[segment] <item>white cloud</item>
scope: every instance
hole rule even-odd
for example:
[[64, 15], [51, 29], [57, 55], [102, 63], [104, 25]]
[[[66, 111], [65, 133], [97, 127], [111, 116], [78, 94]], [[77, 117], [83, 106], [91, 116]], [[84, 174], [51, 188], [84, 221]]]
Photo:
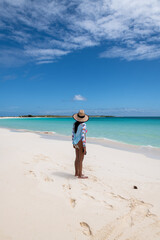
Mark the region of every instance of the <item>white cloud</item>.
[[148, 45], [141, 43], [143, 44], [137, 44], [133, 45], [133, 47], [124, 48], [122, 47], [113, 47], [110, 49], [100, 54], [100, 57], [107, 58], [113, 58], [117, 57], [131, 61], [132, 60], [153, 59], [158, 58], [160, 55], [160, 47], [158, 50], [156, 45]]
[[[100, 45], [102, 43], [106, 50], [99, 56], [108, 58], [118, 57], [129, 60], [153, 59], [160, 57], [160, 0], [108, 0], [98, 0], [100, 1], [84, 0], [80, 1], [76, 0], [67, 1], [67, 0], [58, 1], [54, 0], [41, 0], [37, 1], [27, 0], [1, 0], [0, 5], [0, 27], [3, 32], [1, 35], [4, 41], [5, 40], [20, 44], [21, 49], [21, 53], [27, 61], [33, 60], [37, 62], [42, 61], [50, 61], [56, 58], [67, 54], [78, 49]], [[15, 44], [13, 44], [12, 51], [15, 57]]]
[[79, 94], [77, 95], [75, 95], [73, 99], [75, 101], [86, 101], [86, 98]]
[[44, 64], [53, 63], [55, 61], [49, 60], [43, 60], [45, 61], [41, 61], [37, 62], [37, 65]]
[[49, 63], [53, 62], [54, 61], [50, 61], [52, 60], [59, 57], [63, 55], [65, 55], [69, 53], [69, 51], [67, 51], [56, 49], [27, 49], [26, 52], [26, 54], [32, 57], [38, 61], [38, 64]]
[[10, 48], [6, 50], [4, 49], [3, 48], [0, 52], [0, 62], [1, 66], [5, 65], [10, 67], [13, 66], [11, 67], [15, 66], [13, 67], [19, 66], [25, 64], [26, 60], [27, 61], [26, 57], [23, 52], [24, 51], [14, 48], [14, 52], [13, 49]]

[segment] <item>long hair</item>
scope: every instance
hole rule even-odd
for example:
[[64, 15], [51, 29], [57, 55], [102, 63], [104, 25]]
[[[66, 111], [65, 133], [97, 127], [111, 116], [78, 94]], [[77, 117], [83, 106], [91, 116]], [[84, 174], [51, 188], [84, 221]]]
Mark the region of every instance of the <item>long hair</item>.
[[83, 122], [76, 121], [74, 125], [74, 131], [76, 134], [78, 127], [78, 126]]

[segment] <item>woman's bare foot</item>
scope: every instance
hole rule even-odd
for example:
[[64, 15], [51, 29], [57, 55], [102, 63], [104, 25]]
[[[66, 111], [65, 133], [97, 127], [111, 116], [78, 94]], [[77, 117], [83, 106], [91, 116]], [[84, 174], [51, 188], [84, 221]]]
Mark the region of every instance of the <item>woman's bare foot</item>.
[[[75, 174], [76, 177], [80, 176], [77, 174]], [[81, 176], [83, 177], [84, 175], [83, 173]]]
[[88, 177], [88, 176], [81, 175], [83, 176], [78, 176], [78, 178], [85, 179], [89, 178]]

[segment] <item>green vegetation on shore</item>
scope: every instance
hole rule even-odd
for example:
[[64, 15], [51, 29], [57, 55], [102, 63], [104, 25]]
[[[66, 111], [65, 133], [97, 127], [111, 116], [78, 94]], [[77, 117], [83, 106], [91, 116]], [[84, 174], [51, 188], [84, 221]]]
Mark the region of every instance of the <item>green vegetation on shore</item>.
[[[42, 117], [47, 118], [72, 118], [72, 116], [64, 115], [32, 115], [28, 114], [30, 115], [23, 115], [18, 117], [26, 118], [24, 117], [28, 118], [41, 117], [44, 118]], [[100, 118], [115, 117], [113, 116], [99, 115], [91, 115], [88, 117], [93, 118]]]

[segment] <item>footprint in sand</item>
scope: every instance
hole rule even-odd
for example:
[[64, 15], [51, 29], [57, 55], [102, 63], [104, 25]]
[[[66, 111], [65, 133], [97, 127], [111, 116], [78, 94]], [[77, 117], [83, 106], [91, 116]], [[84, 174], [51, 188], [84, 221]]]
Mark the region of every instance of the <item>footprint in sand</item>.
[[[70, 184], [63, 184], [62, 186], [63, 188], [67, 194], [70, 200], [70, 202], [72, 207], [75, 208], [76, 204], [76, 199], [72, 198], [71, 197], [71, 191], [70, 190], [72, 189]], [[68, 190], [70, 191], [67, 191]]]
[[65, 185], [67, 184], [63, 184], [62, 187], [65, 189], [71, 190], [71, 185], [69, 184]]
[[91, 180], [95, 182], [97, 182], [97, 177], [93, 176], [91, 176]]
[[70, 201], [73, 208], [76, 206], [76, 200], [71, 198]]
[[113, 209], [113, 205], [110, 204], [105, 201], [101, 201], [94, 198], [96, 197], [92, 197], [94, 196], [87, 194], [89, 193], [85, 193], [83, 194], [90, 198], [98, 202], [100, 202], [104, 203], [105, 207], [108, 209]]
[[84, 186], [83, 188], [82, 186], [82, 190], [85, 190], [83, 191], [88, 190], [88, 186], [86, 184], [82, 183], [80, 184]]
[[94, 200], [96, 199], [91, 195], [90, 195], [87, 193], [83, 194], [90, 198]]
[[55, 181], [51, 178], [47, 176], [45, 178], [44, 176], [44, 181], [51, 182]]
[[24, 174], [27, 175], [31, 175], [35, 177], [36, 177], [36, 174], [31, 170], [30, 170], [26, 173]]
[[42, 178], [43, 176], [44, 181], [49, 182], [53, 182], [54, 180], [48, 176], [42, 173], [41, 174]]
[[34, 172], [31, 170], [29, 170], [29, 173], [34, 175], [35, 176], [36, 176]]
[[105, 207], [109, 209], [113, 209], [114, 208], [113, 205], [110, 204], [105, 201], [103, 201], [105, 205]]
[[128, 200], [130, 203], [130, 211], [124, 215], [120, 216], [121, 217], [114, 219], [116, 220], [112, 222], [103, 227], [99, 230], [97, 232], [91, 240], [95, 240], [100, 239], [98, 240], [107, 239], [124, 239], [129, 240], [140, 239], [140, 238], [145, 240], [147, 235], [147, 239], [160, 239], [158, 236], [160, 236], [160, 225], [159, 218], [155, 215], [153, 214], [148, 210], [153, 206], [149, 203], [145, 203], [142, 201], [135, 199], [132, 199]]
[[90, 226], [85, 222], [80, 222], [80, 226], [81, 224], [83, 234], [87, 236], [92, 236], [92, 232]]
[[49, 161], [49, 157], [45, 155], [41, 154], [37, 155], [33, 155], [35, 156], [33, 158], [34, 162], [45, 161]]
[[120, 195], [118, 195], [112, 192], [110, 192], [110, 195], [115, 198], [126, 201], [128, 201], [130, 200]]

